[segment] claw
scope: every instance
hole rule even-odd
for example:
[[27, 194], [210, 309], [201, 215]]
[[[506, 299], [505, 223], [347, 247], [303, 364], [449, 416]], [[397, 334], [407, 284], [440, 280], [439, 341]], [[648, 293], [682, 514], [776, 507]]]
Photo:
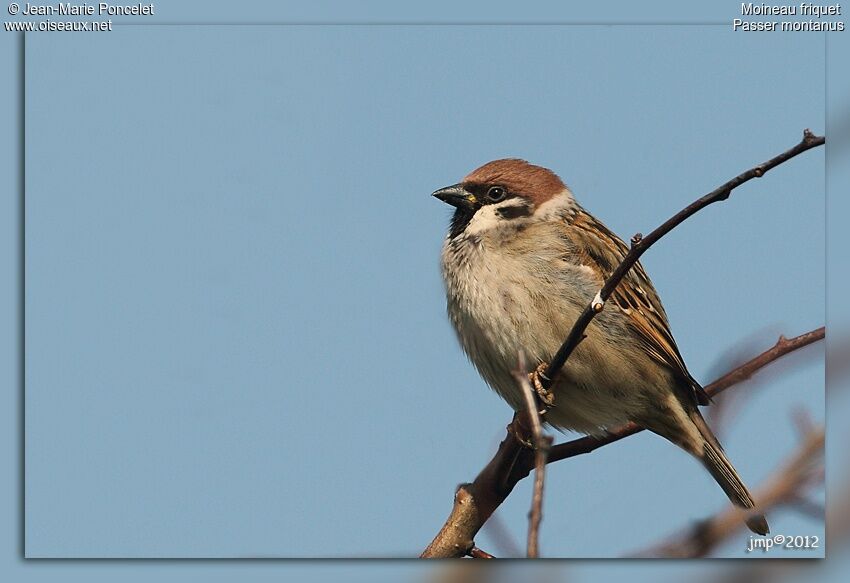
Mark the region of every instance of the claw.
[[539, 364], [537, 368], [533, 372], [529, 373], [529, 380], [537, 395], [540, 400], [545, 406], [540, 413], [541, 415], [545, 413], [548, 408], [554, 407], [555, 401], [553, 391], [545, 388], [543, 384], [543, 379], [549, 381], [545, 374], [548, 364], [544, 362]]

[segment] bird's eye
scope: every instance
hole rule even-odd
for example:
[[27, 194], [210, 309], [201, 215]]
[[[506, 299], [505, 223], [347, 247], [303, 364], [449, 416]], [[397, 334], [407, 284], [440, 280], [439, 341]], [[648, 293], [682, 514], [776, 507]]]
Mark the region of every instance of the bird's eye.
[[506, 197], [506, 192], [504, 188], [497, 186], [493, 186], [488, 190], [486, 195], [488, 200], [492, 202], [498, 202], [502, 200]]

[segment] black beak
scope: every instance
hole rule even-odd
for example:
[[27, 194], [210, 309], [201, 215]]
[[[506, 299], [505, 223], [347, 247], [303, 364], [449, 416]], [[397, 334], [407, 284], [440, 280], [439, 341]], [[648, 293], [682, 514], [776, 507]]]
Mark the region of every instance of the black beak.
[[440, 200], [457, 208], [471, 210], [477, 206], [477, 199], [473, 194], [464, 188], [462, 184], [456, 184], [435, 191], [432, 195]]

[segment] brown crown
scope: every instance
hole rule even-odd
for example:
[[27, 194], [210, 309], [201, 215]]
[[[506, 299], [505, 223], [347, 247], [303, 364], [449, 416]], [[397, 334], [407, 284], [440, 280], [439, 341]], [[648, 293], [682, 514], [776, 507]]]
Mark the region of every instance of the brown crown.
[[565, 185], [555, 173], [546, 168], [531, 164], [522, 159], [511, 158], [491, 161], [476, 169], [463, 179], [463, 185], [496, 185], [504, 187], [510, 192], [526, 197], [537, 205], [542, 204], [565, 189]]

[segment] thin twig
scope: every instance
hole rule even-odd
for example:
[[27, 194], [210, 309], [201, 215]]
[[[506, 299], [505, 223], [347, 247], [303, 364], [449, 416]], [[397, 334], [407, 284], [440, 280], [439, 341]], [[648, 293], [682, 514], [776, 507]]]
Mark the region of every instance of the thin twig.
[[524, 357], [520, 357], [520, 370], [514, 375], [525, 398], [526, 412], [530, 422], [532, 434], [532, 443], [534, 448], [535, 474], [531, 509], [529, 513], [529, 524], [526, 554], [528, 558], [539, 558], [539, 532], [542, 519], [542, 508], [545, 477], [545, 468], [552, 440], [551, 436], [544, 435], [540, 418], [539, 404], [529, 381], [525, 368]]
[[825, 144], [825, 137], [814, 135], [810, 130], [805, 129], [802, 141], [795, 146], [771, 159], [742, 173], [690, 204], [647, 235], [643, 236], [639, 233], [632, 238], [632, 244], [629, 251], [611, 275], [607, 279], [601, 289], [585, 308], [556, 354], [550, 362], [540, 380], [544, 388], [548, 389], [572, 352], [584, 337], [584, 333], [591, 321], [603, 308], [605, 303], [628, 272], [637, 262], [642, 254], [671, 230], [699, 211], [713, 203], [726, 200], [734, 189], [754, 178], [760, 177], [773, 168], [810, 149]]
[[481, 559], [494, 559], [495, 557], [491, 554], [475, 546], [474, 546], [468, 551], [468, 555], [472, 558]]

